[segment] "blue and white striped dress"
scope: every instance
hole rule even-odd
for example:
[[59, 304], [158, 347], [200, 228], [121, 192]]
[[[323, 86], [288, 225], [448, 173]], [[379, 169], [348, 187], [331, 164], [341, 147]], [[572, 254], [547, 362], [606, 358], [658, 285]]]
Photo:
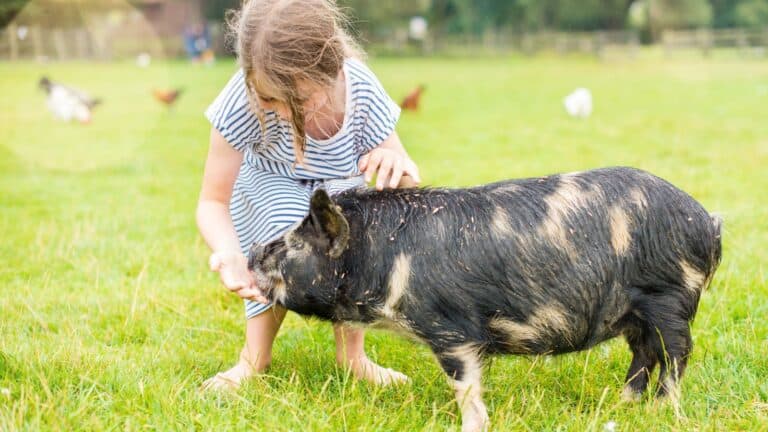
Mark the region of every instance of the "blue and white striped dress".
[[[210, 122], [235, 149], [245, 153], [230, 203], [230, 211], [242, 251], [247, 254], [253, 242], [267, 242], [283, 234], [288, 228], [307, 214], [311, 194], [318, 188], [325, 188], [330, 194], [365, 185], [357, 166], [359, 158], [380, 144], [393, 133], [401, 109], [387, 94], [378, 80], [364, 63], [349, 58], [344, 65], [346, 88], [345, 116], [342, 127], [332, 138], [318, 141], [307, 136], [303, 164], [295, 165], [292, 126], [272, 111], [266, 111], [264, 130], [255, 114], [250, 110], [242, 69], [236, 73], [205, 113]], [[246, 300], [246, 319], [256, 316], [271, 306]]]

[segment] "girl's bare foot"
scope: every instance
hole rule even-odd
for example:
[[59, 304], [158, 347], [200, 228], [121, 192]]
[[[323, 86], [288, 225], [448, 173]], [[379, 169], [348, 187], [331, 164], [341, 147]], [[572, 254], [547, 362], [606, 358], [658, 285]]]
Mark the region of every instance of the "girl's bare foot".
[[364, 330], [342, 324], [338, 324], [334, 326], [334, 333], [336, 341], [336, 357], [337, 363], [350, 369], [354, 376], [359, 379], [363, 379], [377, 385], [387, 385], [408, 382], [408, 376], [391, 369], [380, 366], [369, 359], [364, 350]]
[[407, 376], [399, 372], [389, 368], [385, 368], [371, 361], [367, 356], [363, 355], [354, 359], [345, 359], [338, 361], [343, 367], [348, 367], [356, 378], [365, 380], [373, 384], [386, 386], [392, 384], [401, 384], [410, 380]]
[[266, 312], [246, 320], [246, 343], [241, 351], [238, 363], [229, 370], [219, 373], [205, 381], [202, 386], [202, 391], [215, 390], [236, 390], [248, 379], [264, 371], [271, 363], [272, 344], [287, 311], [279, 306], [275, 306]]
[[263, 359], [266, 361], [254, 362], [250, 362], [242, 353], [240, 359], [237, 364], [230, 369], [223, 372], [218, 373], [204, 382], [201, 387], [201, 391], [236, 391], [246, 381], [250, 378], [264, 371], [269, 365], [271, 359]]

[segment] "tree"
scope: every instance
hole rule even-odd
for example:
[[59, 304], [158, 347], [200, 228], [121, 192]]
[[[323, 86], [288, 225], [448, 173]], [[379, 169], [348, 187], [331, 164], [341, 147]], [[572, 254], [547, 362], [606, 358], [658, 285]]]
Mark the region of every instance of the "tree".
[[205, 0], [203, 3], [203, 13], [206, 18], [210, 20], [221, 22], [225, 21], [225, 15], [228, 10], [238, 10], [241, 4], [241, 0]]
[[17, 15], [26, 4], [29, 0], [5, 0], [0, 3], [0, 28], [3, 28], [9, 24]]
[[649, 12], [652, 25], [661, 29], [672, 28], [693, 28], [704, 27], [710, 25], [712, 21], [713, 15], [712, 5], [706, 0], [649, 0]]
[[762, 27], [768, 27], [768, 0], [742, 0], [735, 6], [733, 14], [733, 22], [738, 26], [751, 27], [755, 28]]
[[0, 4], [0, 23], [4, 26], [12, 20], [28, 25], [32, 24], [50, 28], [68, 28], [82, 26], [84, 21], [84, 14], [98, 13], [125, 7], [127, 3], [123, 0], [15, 0], [3, 0]]
[[560, 0], [557, 10], [556, 25], [559, 29], [574, 30], [619, 29], [624, 27], [627, 13], [631, 4], [631, 0]]
[[648, 29], [652, 40], [658, 40], [664, 30], [669, 29], [700, 28], [708, 26], [711, 24], [713, 17], [712, 5], [706, 0], [648, 0]]
[[429, 7], [429, 0], [390, 0], [386, 1], [374, 0], [338, 0], [339, 5], [343, 7], [357, 30], [366, 37], [391, 31], [392, 27], [403, 26], [413, 16], [426, 14]]
[[734, 26], [734, 19], [733, 21], [734, 10], [739, 1], [740, 0], [710, 0], [713, 11], [713, 26], [718, 28]]

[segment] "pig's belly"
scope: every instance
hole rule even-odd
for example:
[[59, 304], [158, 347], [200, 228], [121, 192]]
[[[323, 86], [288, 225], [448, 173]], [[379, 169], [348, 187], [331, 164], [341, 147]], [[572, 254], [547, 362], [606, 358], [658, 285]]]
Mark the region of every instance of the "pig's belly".
[[602, 293], [577, 293], [572, 290], [559, 296], [552, 293], [551, 299], [543, 302], [541, 298], [527, 303], [521, 300], [521, 296], [515, 296], [518, 301], [508, 302], [507, 305], [513, 304], [514, 310], [500, 310], [498, 314], [490, 314], [491, 318], [487, 322], [487, 334], [491, 336], [489, 342], [494, 351], [515, 354], [559, 354], [583, 350], [619, 335], [631, 318], [630, 302], [624, 290], [615, 288]]

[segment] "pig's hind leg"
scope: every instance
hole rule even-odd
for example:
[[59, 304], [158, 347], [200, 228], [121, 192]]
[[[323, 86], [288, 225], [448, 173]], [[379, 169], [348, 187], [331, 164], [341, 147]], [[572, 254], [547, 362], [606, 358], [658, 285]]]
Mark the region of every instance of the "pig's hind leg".
[[670, 298], [657, 298], [644, 304], [638, 314], [644, 318], [636, 325], [630, 326], [625, 335], [633, 354], [633, 358], [627, 377], [627, 384], [623, 396], [637, 398], [647, 386], [650, 375], [655, 365], [659, 363], [660, 369], [656, 395], [659, 399], [667, 396], [678, 414], [680, 398], [679, 382], [687, 365], [687, 361], [692, 349], [692, 341], [689, 323], [683, 308], [678, 307], [674, 297]]
[[657, 323], [655, 327], [657, 332], [655, 348], [660, 367], [657, 397], [668, 397], [676, 412], [679, 413], [680, 393], [680, 380], [685, 370], [692, 347], [692, 341], [689, 324], [686, 320], [671, 319], [666, 321]]
[[633, 355], [625, 381], [626, 384], [622, 393], [622, 399], [626, 401], [635, 401], [640, 399], [647, 388], [652, 373], [658, 362], [656, 354], [649, 339], [649, 332], [640, 325], [631, 327], [624, 331], [625, 337]]

